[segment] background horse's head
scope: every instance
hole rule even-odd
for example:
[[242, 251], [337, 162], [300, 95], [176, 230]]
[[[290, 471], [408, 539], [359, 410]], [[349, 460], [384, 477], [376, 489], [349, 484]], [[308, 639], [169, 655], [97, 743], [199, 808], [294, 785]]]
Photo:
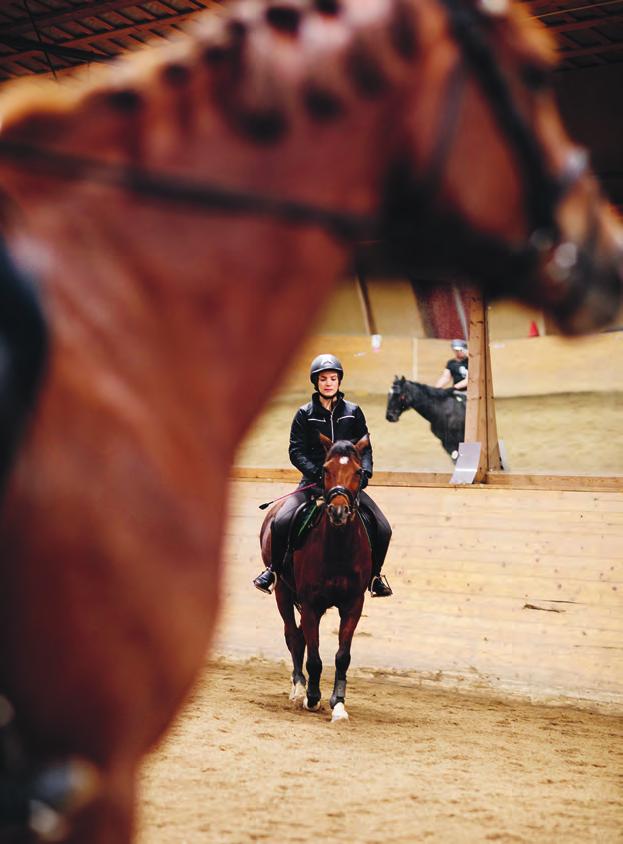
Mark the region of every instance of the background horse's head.
[[405, 391], [406, 380], [404, 376], [400, 377], [396, 376], [388, 395], [388, 400], [386, 412], [386, 419], [390, 422], [397, 422], [404, 411], [410, 406]]
[[[402, 250], [407, 261], [422, 260], [422, 249], [431, 248], [437, 261], [440, 255], [463, 267], [491, 293], [513, 295], [548, 309], [565, 332], [574, 333], [595, 329], [614, 318], [620, 305], [622, 282], [623, 232], [613, 210], [603, 198], [587, 164], [587, 154], [571, 142], [562, 127], [550, 80], [554, 64], [554, 48], [543, 26], [522, 7], [507, 0], [429, 0], [418, 5], [400, 4], [411, 30], [402, 28], [404, 46], [420, 57], [418, 71], [405, 82], [408, 91], [402, 138], [389, 196], [387, 227], [389, 241]], [[413, 208], [423, 209], [422, 218], [414, 216]]]
[[370, 443], [367, 434], [354, 445], [349, 441], [345, 440], [334, 442], [320, 433], [320, 439], [326, 453], [326, 459], [323, 465], [323, 475], [324, 497], [326, 503], [327, 513], [331, 524], [337, 527], [345, 525], [354, 518], [358, 507], [362, 480], [362, 472], [361, 455]]

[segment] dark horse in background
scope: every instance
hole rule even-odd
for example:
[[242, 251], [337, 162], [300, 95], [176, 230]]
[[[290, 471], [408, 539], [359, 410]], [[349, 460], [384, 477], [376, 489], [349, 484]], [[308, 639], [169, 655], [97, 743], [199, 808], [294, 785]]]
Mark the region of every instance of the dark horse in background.
[[[13, 729], [23, 751], [19, 760], [0, 749], [0, 832], [14, 820], [21, 840], [28, 840], [40, 777], [53, 765], [77, 756], [96, 773], [96, 789], [63, 835], [70, 844], [128, 844], [133, 835], [138, 766], [165, 732], [203, 667], [218, 614], [228, 479], [240, 443], [339, 277], [349, 271], [357, 242], [382, 237], [400, 250], [407, 267], [431, 243], [431, 263], [453, 262], [489, 294], [512, 295], [543, 308], [569, 333], [593, 330], [615, 316], [621, 294], [621, 229], [615, 213], [602, 196], [582, 154], [562, 128], [553, 93], [547, 82], [556, 57], [549, 37], [523, 4], [469, 0], [319, 0], [284, 2], [252, 0], [207, 13], [205, 26], [161, 51], [145, 50], [74, 85], [11, 86], [0, 95], [0, 222], [12, 265], [36, 276], [45, 325], [27, 301], [23, 332], [3, 309], [0, 399], [3, 436], [11, 447], [23, 433], [8, 479], [0, 519], [0, 692], [14, 707]], [[2, 811], [22, 786], [22, 814]]]
[[[372, 572], [371, 545], [358, 508], [362, 477], [361, 454], [368, 444], [368, 436], [364, 437], [354, 445], [348, 441], [338, 441], [334, 444], [325, 435], [319, 435], [327, 455], [323, 468], [323, 501], [319, 519], [304, 538], [302, 547], [294, 549], [292, 570], [279, 577], [275, 590], [277, 604], [284, 623], [285, 639], [293, 661], [291, 700], [304, 696], [304, 708], [314, 711], [320, 708], [320, 681], [322, 666], [319, 650], [319, 626], [321, 618], [329, 607], [336, 606], [340, 614], [339, 647], [335, 657], [335, 681], [330, 703], [333, 721], [349, 719], [345, 707], [346, 677], [351, 658], [351, 642], [363, 609], [365, 594]], [[261, 528], [260, 539], [263, 561], [269, 566], [271, 558], [271, 524], [280, 505], [276, 504], [268, 513]], [[303, 671], [303, 661], [306, 648], [309, 683], [305, 694], [306, 681]], [[296, 624], [294, 609], [296, 605], [300, 610], [300, 625]]]
[[388, 395], [386, 418], [389, 422], [397, 422], [404, 411], [410, 408], [415, 410], [430, 423], [431, 431], [441, 442], [445, 451], [449, 454], [453, 461], [457, 460], [459, 444], [464, 438], [467, 394], [449, 389], [441, 389], [396, 376]]

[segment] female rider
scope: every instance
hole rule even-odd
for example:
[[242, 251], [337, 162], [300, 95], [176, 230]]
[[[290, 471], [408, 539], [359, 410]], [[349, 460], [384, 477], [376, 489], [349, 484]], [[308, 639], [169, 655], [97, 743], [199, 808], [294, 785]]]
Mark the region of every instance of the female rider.
[[[272, 523], [271, 550], [271, 565], [253, 580], [255, 587], [269, 595], [288, 557], [292, 552], [290, 540], [291, 524], [299, 506], [309, 499], [310, 493], [299, 488], [312, 484], [321, 485], [325, 452], [319, 437], [320, 432], [333, 441], [348, 440], [355, 443], [365, 435], [369, 435], [365, 417], [359, 406], [345, 400], [340, 388], [343, 372], [342, 365], [334, 355], [324, 354], [313, 359], [310, 369], [310, 379], [315, 389], [310, 402], [300, 408], [295, 415], [291, 427], [289, 452], [290, 460], [302, 473], [298, 491], [287, 497]], [[369, 586], [372, 597], [387, 597], [393, 593], [389, 585], [380, 574], [390, 541], [392, 531], [387, 519], [368, 494], [362, 491], [360, 496], [360, 510], [369, 529], [372, 548], [373, 575]], [[372, 476], [372, 449], [369, 445], [362, 454], [362, 490]]]

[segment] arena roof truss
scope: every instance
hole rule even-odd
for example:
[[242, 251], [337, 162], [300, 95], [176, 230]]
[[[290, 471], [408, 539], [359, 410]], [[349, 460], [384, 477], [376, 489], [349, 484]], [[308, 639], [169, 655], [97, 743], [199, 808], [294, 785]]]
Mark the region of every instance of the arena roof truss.
[[[15, 77], [34, 74], [62, 74], [79, 65], [104, 62], [120, 54], [137, 49], [152, 41], [167, 40], [177, 36], [190, 19], [207, 8], [217, 5], [217, 0], [157, 0], [153, 2], [132, 3], [122, 0], [0, 0], [0, 82]], [[623, 0], [599, 0], [595, 2], [539, 0], [526, 0], [531, 12], [545, 23], [557, 37], [561, 59], [561, 71], [623, 62]]]

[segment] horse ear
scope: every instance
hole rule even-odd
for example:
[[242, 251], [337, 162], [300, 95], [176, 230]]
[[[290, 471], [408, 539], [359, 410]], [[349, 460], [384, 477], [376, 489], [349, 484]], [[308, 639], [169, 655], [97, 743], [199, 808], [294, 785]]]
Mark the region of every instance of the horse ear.
[[327, 454], [333, 444], [332, 440], [321, 433], [319, 433], [320, 442], [324, 449]]
[[369, 435], [365, 434], [357, 443], [353, 445], [360, 456], [366, 448], [369, 447], [370, 443]]

